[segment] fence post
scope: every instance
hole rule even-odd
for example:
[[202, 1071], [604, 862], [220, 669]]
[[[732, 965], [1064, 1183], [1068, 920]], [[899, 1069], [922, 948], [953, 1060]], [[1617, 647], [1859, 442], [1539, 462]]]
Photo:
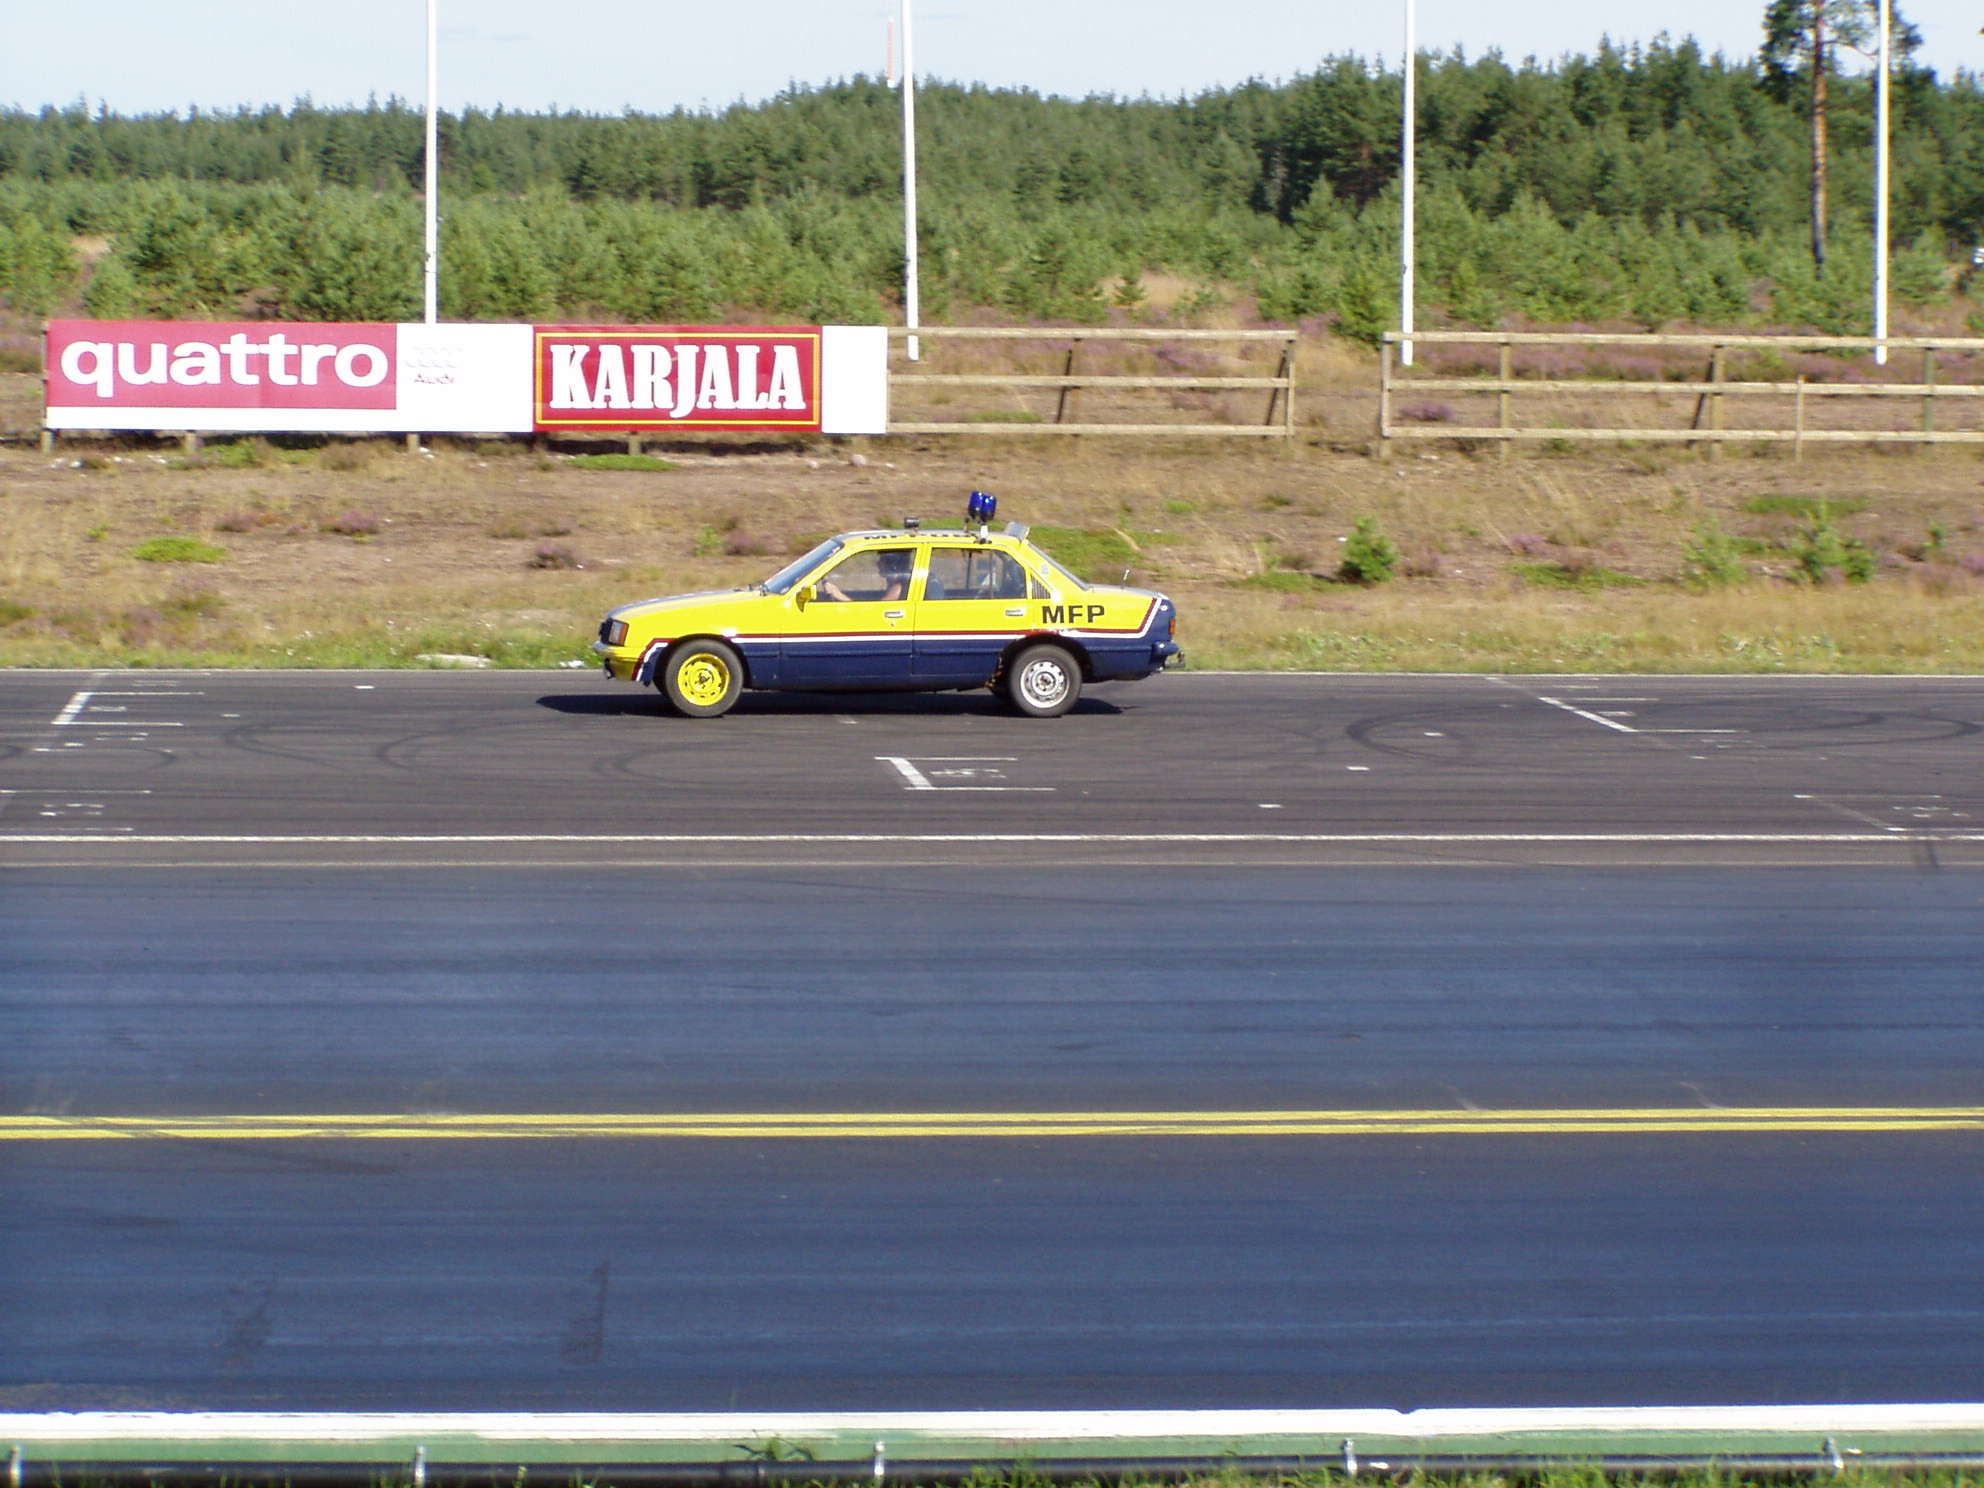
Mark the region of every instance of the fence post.
[[[1287, 394], [1287, 401], [1292, 402], [1292, 367], [1295, 344], [1293, 340], [1284, 344], [1275, 377], [1282, 379], [1289, 379], [1291, 386], [1287, 389], [1271, 387], [1264, 423], [1269, 426], [1274, 425], [1278, 399]], [[1283, 426], [1285, 433], [1292, 435], [1292, 415], [1284, 402]]]
[[[1071, 407], [1079, 419], [1079, 391], [1064, 384], [1059, 391], [1054, 423], [1060, 424], [1067, 421], [1066, 417]], [[1070, 344], [1066, 355], [1063, 376], [1075, 376], [1078, 363], [1079, 340]]]
[[1509, 342], [1503, 341], [1499, 350], [1498, 378], [1501, 385], [1497, 394], [1498, 417], [1498, 427], [1505, 432], [1498, 442], [1498, 460], [1507, 461], [1511, 456], [1511, 441], [1507, 433], [1511, 426], [1511, 396], [1507, 386], [1512, 376], [1512, 348]]
[[1380, 460], [1389, 459], [1391, 455], [1389, 433], [1391, 422], [1391, 399], [1393, 372], [1394, 344], [1388, 339], [1382, 343], [1381, 349], [1379, 409], [1378, 414], [1378, 456]]
[[198, 463], [202, 457], [203, 445], [201, 436], [198, 432], [188, 431], [181, 435], [183, 457], [189, 463]]
[[[1719, 385], [1725, 381], [1726, 365], [1726, 349], [1720, 345], [1713, 347], [1711, 363], [1711, 383]], [[1723, 394], [1718, 391], [1712, 394], [1710, 402], [1710, 426], [1712, 431], [1721, 431], [1723, 427]], [[1709, 455], [1712, 460], [1719, 460], [1722, 456], [1722, 441], [1715, 440], [1710, 443]]]
[[630, 431], [627, 436], [627, 453], [631, 456], [639, 457], [643, 452], [643, 442], [641, 433]]
[[1937, 365], [1935, 348], [1929, 347], [1924, 349], [1924, 383], [1927, 390], [1923, 398], [1922, 427], [1924, 434], [1932, 437], [1924, 439], [1921, 448], [1925, 453], [1932, 441], [1936, 426], [1935, 405], [1935, 392], [1937, 381]]
[[40, 438], [40, 448], [43, 455], [51, 455], [55, 452], [57, 435], [55, 429], [44, 426], [41, 431]]
[[1794, 463], [1802, 463], [1805, 425], [1805, 395], [1806, 375], [1799, 372], [1797, 379], [1795, 400]]
[[1288, 386], [1281, 390], [1283, 395], [1283, 418], [1284, 436], [1292, 440], [1295, 430], [1295, 422], [1293, 408], [1294, 388], [1294, 375], [1300, 347], [1299, 335], [1292, 333], [1284, 348], [1283, 358]]

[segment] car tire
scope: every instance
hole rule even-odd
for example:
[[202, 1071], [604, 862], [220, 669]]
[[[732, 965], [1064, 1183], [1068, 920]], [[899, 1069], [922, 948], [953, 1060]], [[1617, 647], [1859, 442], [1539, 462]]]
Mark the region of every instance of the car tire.
[[1007, 667], [1003, 688], [1006, 698], [1015, 710], [1029, 717], [1046, 718], [1058, 717], [1070, 710], [1079, 698], [1082, 680], [1079, 664], [1069, 652], [1060, 646], [1042, 644], [1030, 647], [1018, 653]]
[[691, 718], [709, 718], [723, 715], [734, 705], [744, 688], [744, 668], [737, 651], [719, 640], [698, 640], [681, 643], [665, 656], [660, 663], [658, 684], [671, 705], [680, 713]]

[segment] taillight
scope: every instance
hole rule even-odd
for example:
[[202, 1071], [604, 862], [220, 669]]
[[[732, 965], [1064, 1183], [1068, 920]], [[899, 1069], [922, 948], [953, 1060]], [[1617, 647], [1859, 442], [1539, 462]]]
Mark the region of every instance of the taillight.
[[1177, 617], [1174, 611], [1169, 618], [1167, 634], [1169, 638], [1175, 638], [1177, 621]]

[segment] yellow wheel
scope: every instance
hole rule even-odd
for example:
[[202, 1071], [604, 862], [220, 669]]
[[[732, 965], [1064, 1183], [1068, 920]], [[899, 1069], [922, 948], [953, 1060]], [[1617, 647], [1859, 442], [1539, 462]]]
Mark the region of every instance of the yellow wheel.
[[715, 717], [729, 710], [743, 689], [744, 670], [740, 658], [732, 648], [720, 641], [694, 641], [682, 643], [663, 661], [660, 680], [668, 700], [679, 712], [691, 717]]

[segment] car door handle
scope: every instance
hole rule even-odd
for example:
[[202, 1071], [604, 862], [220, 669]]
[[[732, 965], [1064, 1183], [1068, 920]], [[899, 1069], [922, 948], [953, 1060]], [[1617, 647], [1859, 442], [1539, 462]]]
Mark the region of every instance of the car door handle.
[[1009, 617], [1023, 617], [1026, 612], [1023, 606], [1016, 608], [1009, 608], [1004, 611], [1005, 615]]
[[891, 610], [884, 612], [884, 618], [891, 620], [898, 620], [905, 617], [906, 612], [902, 610]]

